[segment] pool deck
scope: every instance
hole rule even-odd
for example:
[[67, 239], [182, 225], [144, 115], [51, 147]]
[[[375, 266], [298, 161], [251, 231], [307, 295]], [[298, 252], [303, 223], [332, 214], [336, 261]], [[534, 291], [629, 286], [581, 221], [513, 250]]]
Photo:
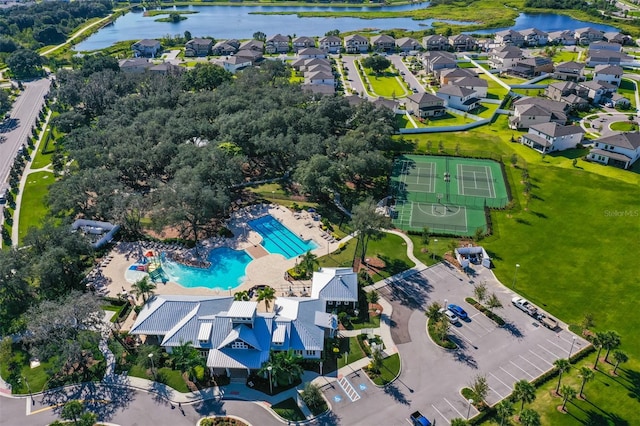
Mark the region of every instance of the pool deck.
[[[253, 219], [270, 214], [293, 232], [305, 240], [312, 240], [319, 246], [311, 252], [319, 257], [335, 251], [341, 242], [349, 238], [329, 243], [323, 236], [327, 234], [320, 228], [321, 222], [313, 220], [308, 212], [296, 213], [284, 207], [272, 204], [263, 204], [251, 206], [236, 212], [227, 224], [235, 237], [230, 239], [212, 238], [201, 242], [198, 248], [208, 250], [220, 247], [227, 247], [238, 250], [246, 250], [255, 259], [246, 267], [246, 278], [244, 283], [231, 290], [209, 289], [205, 287], [186, 288], [174, 282], [157, 283], [156, 294], [227, 296], [237, 291], [248, 290], [255, 285], [265, 284], [274, 288], [278, 297], [288, 295], [290, 289], [298, 296], [310, 286], [310, 282], [290, 282], [285, 279], [285, 272], [296, 264], [297, 258], [285, 259], [282, 255], [269, 253], [260, 246], [262, 239], [260, 235], [249, 227], [248, 222]], [[129, 267], [142, 256], [147, 249], [140, 243], [119, 243], [110, 253], [111, 261], [101, 268], [101, 273], [110, 283], [105, 287], [103, 295], [116, 297], [125, 292], [130, 294], [132, 282], [125, 280], [125, 274]], [[194, 252], [193, 248], [186, 252]]]

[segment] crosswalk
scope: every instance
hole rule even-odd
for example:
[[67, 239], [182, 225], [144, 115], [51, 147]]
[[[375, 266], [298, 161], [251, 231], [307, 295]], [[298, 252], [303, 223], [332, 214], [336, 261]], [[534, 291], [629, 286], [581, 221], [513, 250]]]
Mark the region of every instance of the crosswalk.
[[338, 381], [339, 384], [345, 393], [349, 398], [352, 402], [354, 402], [360, 399], [361, 397], [345, 376], [342, 376]]

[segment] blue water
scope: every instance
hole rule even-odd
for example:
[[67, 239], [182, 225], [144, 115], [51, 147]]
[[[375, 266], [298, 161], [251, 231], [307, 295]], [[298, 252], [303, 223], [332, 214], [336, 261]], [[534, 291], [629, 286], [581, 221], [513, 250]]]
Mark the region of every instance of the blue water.
[[530, 28], [536, 28], [542, 31], [549, 32], [565, 30], [573, 30], [585, 27], [590, 27], [607, 32], [619, 31], [619, 29], [607, 25], [577, 20], [568, 16], [555, 14], [532, 14], [522, 13], [515, 21], [515, 25], [511, 27], [498, 28], [486, 30], [472, 31], [476, 34], [492, 34], [504, 30], [512, 29], [517, 31]]
[[253, 260], [244, 250], [240, 251], [224, 247], [211, 250], [207, 258], [212, 263], [209, 269], [196, 268], [169, 261], [163, 260], [162, 267], [169, 280], [188, 288], [199, 287], [205, 287], [211, 289], [229, 290], [237, 287], [242, 284], [245, 278], [245, 272], [247, 265]]
[[[194, 37], [211, 36], [217, 39], [250, 39], [255, 32], [261, 31], [268, 35], [279, 33], [286, 35], [322, 36], [329, 31], [337, 29], [342, 32], [361, 30], [365, 28], [382, 29], [406, 29], [416, 31], [430, 27], [434, 21], [465, 25], [470, 22], [430, 19], [417, 21], [410, 18], [391, 18], [365, 19], [345, 17], [337, 18], [301, 18], [296, 15], [261, 15], [256, 12], [346, 11], [404, 11], [424, 8], [428, 6], [427, 2], [397, 6], [368, 7], [364, 6], [357, 7], [279, 6], [198, 6], [176, 7], [167, 11], [167, 15], [160, 15], [152, 17], [145, 17], [142, 12], [131, 12], [117, 19], [112, 25], [108, 25], [77, 45], [74, 49], [78, 51], [88, 51], [106, 48], [119, 41], [148, 38], [157, 39], [168, 35], [180, 35], [189, 30]], [[188, 19], [175, 23], [154, 22], [157, 18], [165, 17], [173, 10], [193, 10], [199, 13], [184, 15]]]
[[285, 258], [289, 259], [305, 253], [310, 250], [317, 248], [317, 244], [310, 240], [304, 241], [282, 224], [270, 215], [253, 220], [248, 223], [254, 230], [260, 234], [263, 239], [262, 246], [271, 253], [282, 254]]

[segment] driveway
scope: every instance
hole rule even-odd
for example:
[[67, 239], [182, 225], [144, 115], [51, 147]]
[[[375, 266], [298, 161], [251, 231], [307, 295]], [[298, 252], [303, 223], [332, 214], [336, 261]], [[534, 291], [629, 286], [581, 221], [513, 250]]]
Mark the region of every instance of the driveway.
[[[341, 424], [377, 424], [381, 418], [388, 424], [404, 424], [411, 411], [419, 410], [428, 417], [444, 424], [456, 417], [466, 418], [469, 404], [460, 394], [460, 390], [471, 383], [477, 375], [485, 375], [491, 388], [486, 402], [493, 404], [507, 396], [511, 391], [515, 382], [522, 379], [531, 380], [552, 368], [555, 359], [568, 357], [570, 351], [576, 352], [588, 344], [585, 340], [570, 333], [562, 323], [563, 329], [554, 331], [541, 327], [538, 322], [513, 306], [510, 301], [514, 293], [499, 283], [490, 271], [481, 268], [471, 278], [446, 264], [440, 264], [393, 283], [379, 292], [393, 305], [392, 322], [392, 333], [402, 360], [402, 371], [399, 379], [385, 389], [368, 388], [353, 403], [340, 388], [331, 391], [341, 397], [340, 402], [332, 404]], [[453, 351], [445, 350], [433, 344], [427, 335], [424, 311], [429, 304], [436, 301], [442, 304], [446, 302], [461, 305], [469, 314], [470, 320], [450, 328], [450, 335], [460, 348]], [[508, 323], [501, 328], [466, 302], [465, 297], [473, 297], [474, 284], [485, 281], [490, 295], [495, 292], [504, 307], [495, 311]], [[355, 382], [358, 378], [351, 374], [345, 379]], [[475, 408], [471, 407], [471, 415], [476, 414]]]
[[418, 93], [422, 93], [426, 91], [424, 87], [420, 82], [417, 77], [413, 75], [403, 61], [401, 55], [389, 55], [388, 58], [401, 73], [405, 73], [401, 76], [412, 88], [416, 88], [418, 91]]

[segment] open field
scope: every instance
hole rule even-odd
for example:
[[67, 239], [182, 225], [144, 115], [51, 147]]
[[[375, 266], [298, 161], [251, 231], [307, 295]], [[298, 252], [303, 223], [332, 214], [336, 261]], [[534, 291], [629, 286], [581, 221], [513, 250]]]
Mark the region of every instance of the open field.
[[43, 171], [32, 173], [28, 176], [21, 202], [19, 224], [19, 241], [21, 242], [30, 227], [38, 227], [41, 221], [47, 214], [48, 209], [45, 202], [45, 198], [48, 193], [48, 188], [54, 181], [54, 175], [50, 172]]
[[371, 69], [365, 68], [366, 74], [374, 94], [387, 98], [405, 97], [408, 93], [405, 87], [398, 80], [399, 75], [392, 72], [384, 72], [377, 76]]

